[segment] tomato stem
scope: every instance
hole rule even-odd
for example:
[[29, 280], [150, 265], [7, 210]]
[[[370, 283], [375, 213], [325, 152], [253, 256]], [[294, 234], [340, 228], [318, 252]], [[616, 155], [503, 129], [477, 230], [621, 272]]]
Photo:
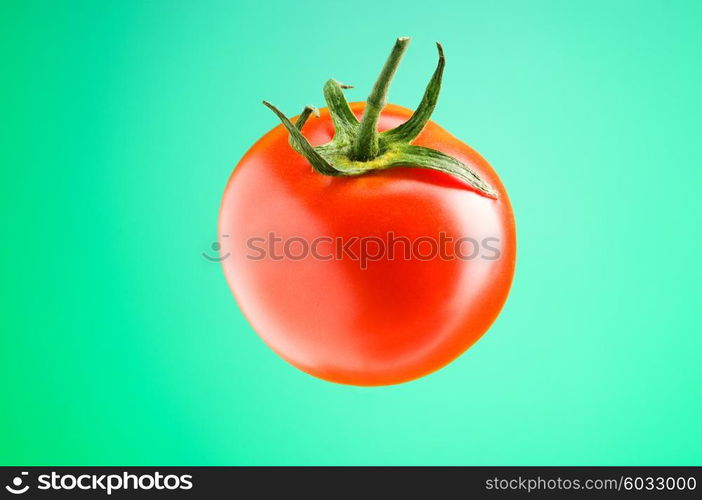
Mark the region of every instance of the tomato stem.
[[401, 37], [396, 40], [395, 44], [378, 77], [367, 99], [357, 136], [351, 148], [351, 159], [358, 161], [367, 161], [377, 157], [379, 148], [378, 141], [377, 123], [381, 112], [386, 103], [388, 89], [403, 55], [409, 44], [410, 39], [406, 37]]
[[332, 141], [326, 144], [313, 147], [302, 133], [302, 128], [316, 109], [310, 106], [305, 108], [294, 124], [278, 108], [264, 100], [264, 104], [276, 114], [288, 132], [291, 147], [306, 158], [316, 172], [331, 176], [357, 176], [380, 170], [397, 167], [412, 167], [436, 170], [460, 179], [480, 193], [491, 198], [497, 198], [497, 192], [467, 165], [459, 160], [440, 151], [411, 144], [424, 128], [429, 120], [438, 100], [445, 62], [442, 46], [437, 43], [439, 59], [435, 70], [427, 86], [421, 102], [407, 121], [393, 129], [378, 134], [377, 127], [379, 117], [385, 104], [389, 86], [409, 42], [409, 38], [398, 38], [370, 94], [360, 123], [351, 109], [342, 91], [350, 87], [330, 78], [325, 84], [323, 91], [335, 132]]

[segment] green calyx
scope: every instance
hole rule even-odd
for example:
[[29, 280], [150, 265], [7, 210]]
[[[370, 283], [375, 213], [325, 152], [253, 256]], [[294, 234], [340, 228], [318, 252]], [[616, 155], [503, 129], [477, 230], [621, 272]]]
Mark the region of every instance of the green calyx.
[[440, 90], [445, 61], [442, 46], [437, 42], [439, 57], [437, 68], [428, 84], [421, 102], [410, 118], [404, 123], [393, 129], [381, 133], [377, 131], [378, 120], [385, 104], [389, 85], [409, 42], [409, 38], [398, 38], [369, 96], [360, 122], [352, 112], [342, 90], [350, 87], [331, 79], [324, 85], [324, 94], [335, 129], [333, 141], [314, 148], [300, 132], [311, 115], [316, 109], [308, 105], [294, 124], [279, 110], [267, 101], [262, 102], [278, 116], [290, 135], [289, 141], [293, 149], [305, 157], [318, 173], [333, 176], [355, 176], [395, 167], [412, 167], [433, 169], [449, 174], [465, 182], [478, 191], [492, 198], [498, 197], [496, 191], [484, 181], [468, 166], [459, 160], [436, 150], [410, 144], [424, 128], [435, 108]]

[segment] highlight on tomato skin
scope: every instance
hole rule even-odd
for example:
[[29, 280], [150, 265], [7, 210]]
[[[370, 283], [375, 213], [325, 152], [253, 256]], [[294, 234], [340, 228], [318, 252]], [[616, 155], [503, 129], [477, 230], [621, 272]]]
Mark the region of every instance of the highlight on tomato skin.
[[515, 222], [507, 193], [495, 171], [482, 156], [429, 119], [436, 104], [445, 62], [441, 45], [439, 62], [420, 104], [414, 111], [385, 102], [389, 82], [409, 40], [398, 39], [366, 103], [346, 103], [342, 85], [330, 79], [323, 89], [328, 106], [317, 110], [309, 107], [292, 120], [268, 103], [282, 123], [263, 136], [242, 158], [226, 185], [219, 216], [220, 251], [225, 275], [236, 301], [252, 327], [268, 346], [289, 363], [315, 377], [342, 384], [373, 386], [403, 383], [434, 372], [458, 357], [484, 334], [497, 317], [508, 296], [516, 260]]

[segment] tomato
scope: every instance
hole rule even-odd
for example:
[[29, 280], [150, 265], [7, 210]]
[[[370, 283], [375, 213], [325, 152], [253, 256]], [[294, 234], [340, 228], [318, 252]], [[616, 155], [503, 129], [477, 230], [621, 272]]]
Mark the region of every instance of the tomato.
[[[309, 161], [290, 146], [286, 129], [281, 124], [263, 136], [244, 156], [227, 183], [221, 206], [219, 224], [222, 263], [227, 280], [244, 315], [265, 343], [285, 360], [307, 373], [332, 382], [366, 386], [395, 384], [415, 379], [441, 368], [469, 348], [494, 322], [507, 298], [515, 267], [515, 224], [508, 196], [494, 169], [479, 154], [430, 120], [411, 144], [438, 150], [459, 160], [493, 188], [494, 197], [484, 194], [447, 173], [421, 168], [395, 167], [352, 176], [328, 176], [311, 169]], [[302, 131], [313, 147], [330, 142], [336, 132], [328, 107], [306, 123]], [[390, 130], [409, 120], [413, 111], [394, 105], [385, 106], [377, 118], [377, 132]], [[356, 118], [362, 119], [366, 104], [353, 102], [349, 107]]]

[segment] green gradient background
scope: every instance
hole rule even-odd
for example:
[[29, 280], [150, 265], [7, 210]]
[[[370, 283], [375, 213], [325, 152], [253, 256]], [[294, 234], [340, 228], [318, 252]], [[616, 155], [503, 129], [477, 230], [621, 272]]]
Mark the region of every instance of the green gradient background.
[[[118, 2], [2, 2], [0, 103], [2, 256], [0, 363], [0, 464], [702, 464], [702, 341], [700, 287], [702, 48], [701, 2], [463, 2], [352, 2], [331, 9], [329, 2]], [[369, 389], [339, 386], [314, 379], [286, 365], [256, 337], [235, 305], [218, 266], [200, 257], [216, 237], [217, 208], [228, 175], [245, 150], [278, 120], [259, 103], [265, 97], [292, 115], [307, 103], [322, 104], [321, 85], [331, 76], [356, 85], [349, 98], [362, 101], [397, 35], [414, 37], [391, 91], [390, 101], [413, 107], [435, 65], [434, 39], [443, 41], [448, 59], [445, 84], [434, 119], [483, 153], [496, 168], [512, 196], [519, 230], [519, 258], [513, 291], [501, 317], [487, 335], [464, 356], [440, 372], [403, 386]]]

